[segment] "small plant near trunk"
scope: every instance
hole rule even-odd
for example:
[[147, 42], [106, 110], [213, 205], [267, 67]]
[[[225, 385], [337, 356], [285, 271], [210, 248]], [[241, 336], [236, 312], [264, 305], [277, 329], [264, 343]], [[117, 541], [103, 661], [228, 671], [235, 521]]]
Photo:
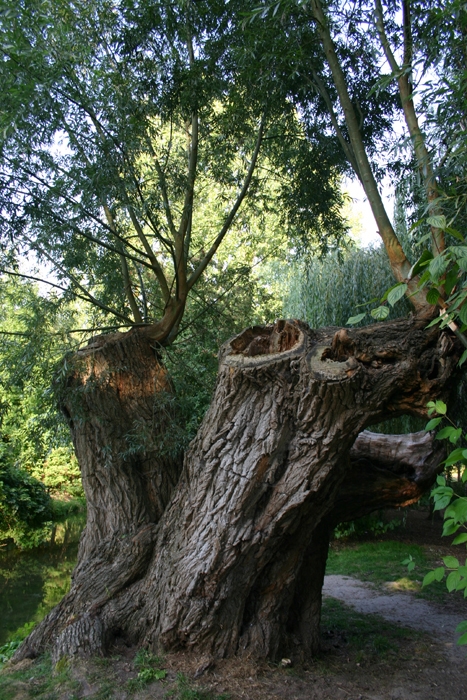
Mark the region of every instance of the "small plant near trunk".
[[182, 672], [177, 675], [177, 688], [171, 691], [166, 695], [174, 700], [228, 700], [229, 698], [228, 694], [214, 695], [209, 691], [201, 688], [192, 687], [188, 679]]
[[138, 672], [137, 677], [128, 681], [127, 686], [130, 691], [136, 691], [141, 689], [145, 686], [154, 681], [164, 680], [167, 675], [167, 671], [161, 667], [164, 662], [163, 658], [155, 655], [145, 649], [140, 649], [135, 656], [134, 665]]

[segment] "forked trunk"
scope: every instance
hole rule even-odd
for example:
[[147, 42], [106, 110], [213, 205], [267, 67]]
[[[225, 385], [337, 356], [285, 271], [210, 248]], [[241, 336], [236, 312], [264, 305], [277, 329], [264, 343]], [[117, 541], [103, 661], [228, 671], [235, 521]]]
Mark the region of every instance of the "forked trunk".
[[[424, 415], [427, 400], [446, 395], [458, 354], [456, 343], [436, 329], [424, 330], [425, 321], [408, 320], [347, 331], [333, 328], [314, 331], [299, 322], [279, 322], [274, 326], [249, 328], [222, 348], [217, 385], [209, 411], [187, 453], [180, 475], [177, 461], [162, 457], [158, 448], [167, 418], [160, 398], [171, 388], [150, 344], [136, 331], [104, 340], [102, 344], [88, 347], [75, 362], [66, 403], [89, 504], [89, 515], [70, 592], [29, 637], [17, 653], [17, 659], [36, 654], [49, 645], [56, 661], [62, 655], [105, 652], [116, 637], [157, 649], [191, 649], [216, 658], [246, 651], [270, 659], [284, 653], [305, 657], [317, 650], [322, 580], [327, 553], [329, 529], [336, 522], [388, 504], [405, 504], [416, 499], [433, 479], [441, 456], [431, 445], [431, 437], [399, 439], [399, 444], [366, 434], [355, 440], [369, 424], [405, 413]], [[131, 448], [132, 436], [146, 435], [146, 445]]]

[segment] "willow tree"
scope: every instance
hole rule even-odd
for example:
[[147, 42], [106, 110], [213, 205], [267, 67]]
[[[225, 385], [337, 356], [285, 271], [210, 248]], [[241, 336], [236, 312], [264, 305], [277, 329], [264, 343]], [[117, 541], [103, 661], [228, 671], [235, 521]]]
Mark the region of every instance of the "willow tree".
[[[362, 129], [346, 87], [328, 18], [316, 0], [290, 15], [290, 23], [243, 30], [234, 13], [249, 6], [219, 3], [28, 4], [5, 10], [3, 79], [11, 90], [2, 94], [15, 118], [5, 125], [3, 149], [3, 220], [18, 242], [49, 262], [66, 292], [88, 300], [133, 329], [95, 336], [68, 361], [62, 377], [61, 404], [71, 429], [88, 503], [88, 516], [69, 595], [35, 629], [15, 657], [33, 656], [50, 646], [55, 660], [64, 655], [104, 653], [119, 639], [157, 649], [189, 649], [213, 658], [242, 651], [275, 658], [286, 647], [302, 657], [317, 650], [321, 588], [330, 527], [337, 521], [388, 504], [406, 504], [416, 499], [434, 476], [440, 457], [429, 436], [377, 438], [364, 431], [368, 425], [402, 413], [424, 414], [427, 400], [446, 395], [459, 353], [455, 339], [435, 327], [425, 331], [428, 306], [414, 279], [408, 281], [410, 265], [384, 211], [367, 151], [381, 127], [376, 116], [368, 130]], [[265, 150], [281, 174], [278, 199], [293, 228], [302, 227], [324, 241], [330, 224], [339, 225], [334, 179], [347, 157], [366, 186], [396, 278], [413, 292], [416, 318], [354, 330], [334, 329], [312, 330], [296, 320], [247, 329], [222, 346], [213, 403], [182, 461], [159, 450], [172, 420], [163, 403], [172, 386], [158, 350], [177, 336], [188, 296], [215, 255], [242, 205], [261, 191], [258, 163]], [[202, 184], [209, 176], [218, 188], [218, 219], [200, 241], [195, 207], [204, 205]], [[309, 57], [308, 99], [300, 82], [306, 63], [295, 47], [303, 32], [313, 50]], [[322, 128], [326, 120], [338, 129], [327, 137]], [[269, 41], [277, 49], [274, 60], [263, 49]], [[358, 56], [352, 54], [353, 71], [358, 69]], [[379, 109], [374, 95], [366, 105]]]

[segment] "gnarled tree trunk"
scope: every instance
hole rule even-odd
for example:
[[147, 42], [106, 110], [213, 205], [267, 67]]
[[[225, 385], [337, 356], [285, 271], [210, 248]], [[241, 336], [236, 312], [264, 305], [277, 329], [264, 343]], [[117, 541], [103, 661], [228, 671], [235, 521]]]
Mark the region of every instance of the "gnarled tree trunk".
[[[244, 650], [271, 659], [285, 652], [306, 657], [317, 649], [320, 605], [329, 530], [337, 521], [360, 515], [385, 505], [405, 504], [417, 499], [433, 479], [441, 456], [430, 436], [387, 438], [362, 432], [369, 424], [405, 413], [424, 415], [427, 400], [446, 396], [459, 351], [453, 340], [436, 329], [424, 330], [426, 322], [411, 319], [354, 330], [326, 329], [315, 331], [298, 322], [278, 322], [274, 326], [250, 328], [223, 346], [216, 390], [209, 410], [180, 467], [176, 459], [162, 458], [157, 446], [164, 429], [165, 413], [159, 410], [161, 393], [171, 389], [151, 344], [139, 330], [105, 339], [87, 348], [75, 359], [65, 402], [89, 504], [89, 515], [70, 592], [33, 632], [17, 653], [16, 659], [34, 655], [49, 645], [56, 660], [63, 655], [105, 652], [117, 636], [156, 649], [192, 649], [217, 658]], [[129, 438], [140, 430], [146, 432], [146, 443], [138, 452]]]

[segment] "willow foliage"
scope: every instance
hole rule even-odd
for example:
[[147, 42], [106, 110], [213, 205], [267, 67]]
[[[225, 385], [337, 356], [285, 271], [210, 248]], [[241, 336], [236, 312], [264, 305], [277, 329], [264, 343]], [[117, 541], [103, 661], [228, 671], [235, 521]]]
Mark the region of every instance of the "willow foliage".
[[[288, 279], [289, 290], [284, 303], [284, 312], [287, 317], [296, 317], [304, 320], [312, 327], [335, 325], [344, 326], [349, 318], [363, 305], [366, 309], [377, 305], [387, 289], [393, 285], [394, 280], [384, 247], [375, 247], [366, 249], [354, 249], [346, 253], [343, 258], [335, 254], [319, 259], [293, 264]], [[390, 313], [390, 317], [402, 316], [409, 312], [409, 304], [405, 302], [397, 305]], [[367, 323], [374, 321], [367, 316]]]

